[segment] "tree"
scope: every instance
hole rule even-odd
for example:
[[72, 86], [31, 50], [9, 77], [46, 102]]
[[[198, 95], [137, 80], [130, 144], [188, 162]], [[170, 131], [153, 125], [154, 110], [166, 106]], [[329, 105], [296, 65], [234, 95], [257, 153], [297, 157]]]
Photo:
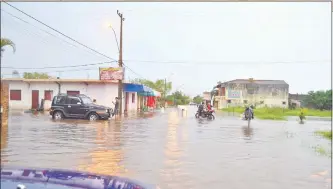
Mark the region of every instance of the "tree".
[[193, 100], [194, 103], [199, 104], [204, 101], [203, 97], [202, 97], [199, 95], [198, 95], [194, 97]]
[[172, 94], [167, 96], [166, 98], [169, 102], [170, 101], [174, 102], [174, 105], [182, 105], [189, 104], [189, 103], [191, 100], [192, 99], [188, 96], [184, 94], [180, 91], [177, 91], [173, 93]]
[[311, 107], [322, 110], [331, 110], [332, 108], [332, 90], [329, 90], [325, 91], [315, 91], [317, 92], [312, 91], [308, 92], [308, 96], [304, 99], [304, 105], [310, 107]]
[[168, 93], [172, 90], [172, 82], [167, 82], [165, 86], [165, 80], [163, 79], [159, 79], [154, 82], [149, 80], [143, 79], [135, 79], [131, 81], [134, 83], [137, 83], [142, 84], [153, 89], [162, 93], [163, 95], [163, 96]]
[[16, 47], [14, 42], [9, 39], [5, 38], [1, 38], [0, 47], [1, 45], [1, 58], [4, 51], [5, 51], [4, 47], [7, 46], [11, 46], [13, 48], [13, 52], [17, 51], [16, 50]]
[[47, 73], [31, 72], [24, 72], [23, 74], [23, 78], [26, 79], [52, 79], [53, 77], [48, 75]]

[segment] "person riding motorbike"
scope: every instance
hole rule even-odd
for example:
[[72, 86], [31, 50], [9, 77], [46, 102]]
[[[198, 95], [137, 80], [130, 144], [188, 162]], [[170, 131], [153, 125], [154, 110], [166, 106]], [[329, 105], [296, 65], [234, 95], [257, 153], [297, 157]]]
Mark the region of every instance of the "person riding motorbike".
[[199, 116], [202, 116], [202, 114], [204, 110], [204, 102], [203, 102], [198, 106], [198, 110]]
[[244, 114], [245, 116], [246, 111], [249, 110], [250, 110], [252, 115], [252, 119], [254, 119], [254, 116], [253, 105], [249, 105], [251, 106], [246, 106]]
[[212, 111], [212, 107], [209, 101], [207, 104], [207, 110], [208, 112]]

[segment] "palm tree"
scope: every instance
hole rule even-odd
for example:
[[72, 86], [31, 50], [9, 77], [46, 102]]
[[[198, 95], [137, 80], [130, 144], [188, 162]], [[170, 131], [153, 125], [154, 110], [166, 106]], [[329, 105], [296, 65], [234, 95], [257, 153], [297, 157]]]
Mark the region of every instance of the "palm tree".
[[1, 56], [2, 58], [2, 53], [3, 53], [5, 49], [3, 48], [6, 46], [11, 46], [13, 48], [13, 52], [17, 51], [16, 50], [15, 43], [9, 39], [5, 38], [1, 38], [1, 44], [0, 42], [1, 50]]

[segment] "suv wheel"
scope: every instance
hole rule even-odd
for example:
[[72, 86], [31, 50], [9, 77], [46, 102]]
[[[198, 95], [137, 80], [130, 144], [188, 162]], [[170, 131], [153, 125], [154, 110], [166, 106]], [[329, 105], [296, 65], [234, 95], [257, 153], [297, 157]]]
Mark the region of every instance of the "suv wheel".
[[94, 121], [99, 119], [99, 117], [96, 113], [93, 113], [89, 114], [88, 118], [90, 121]]
[[64, 117], [62, 112], [60, 111], [55, 111], [53, 114], [53, 119], [58, 120], [63, 119], [63, 117]]

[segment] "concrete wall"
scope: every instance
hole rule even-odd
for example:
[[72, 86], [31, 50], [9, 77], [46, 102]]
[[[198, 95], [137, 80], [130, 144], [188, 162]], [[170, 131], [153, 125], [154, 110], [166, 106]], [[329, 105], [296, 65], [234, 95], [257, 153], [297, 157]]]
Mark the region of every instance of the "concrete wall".
[[[138, 98], [137, 93], [133, 92], [128, 92], [129, 97], [128, 100], [129, 101], [128, 104], [128, 109], [126, 110], [131, 111], [136, 111], [138, 107]], [[132, 94], [134, 94], [134, 104], [132, 101]], [[123, 93], [126, 94], [126, 92]], [[125, 101], [123, 102], [125, 103]], [[124, 105], [125, 108], [125, 104]], [[125, 95], [124, 96], [125, 98]]]
[[[229, 106], [243, 106], [246, 104], [253, 104], [259, 107], [263, 106], [274, 107], [279, 107], [288, 108], [289, 85], [258, 85], [252, 86], [244, 84], [229, 84], [226, 88], [225, 98], [220, 97], [218, 101], [219, 101], [219, 108], [225, 108]], [[231, 100], [231, 103], [228, 103], [228, 100]], [[285, 104], [282, 103], [285, 102]]]
[[[96, 99], [97, 104], [104, 105], [109, 107], [114, 108], [114, 104], [112, 103], [118, 95], [118, 85], [111, 83], [88, 83], [88, 85], [84, 83], [61, 83], [60, 93], [67, 93], [67, 91], [80, 91], [80, 94], [84, 94], [88, 96], [92, 99]], [[11, 100], [9, 102], [9, 108], [12, 109], [24, 110], [31, 109], [32, 97], [32, 90], [39, 90], [39, 104], [42, 98], [44, 100], [44, 91], [49, 90], [53, 91], [51, 99], [59, 93], [59, 84], [51, 82], [50, 83], [34, 82], [30, 83], [19, 81], [10, 81], [9, 84], [9, 90], [21, 90], [21, 101], [17, 101]], [[45, 109], [49, 109], [52, 101], [45, 101]], [[125, 98], [123, 98], [123, 111], [125, 106]]]

